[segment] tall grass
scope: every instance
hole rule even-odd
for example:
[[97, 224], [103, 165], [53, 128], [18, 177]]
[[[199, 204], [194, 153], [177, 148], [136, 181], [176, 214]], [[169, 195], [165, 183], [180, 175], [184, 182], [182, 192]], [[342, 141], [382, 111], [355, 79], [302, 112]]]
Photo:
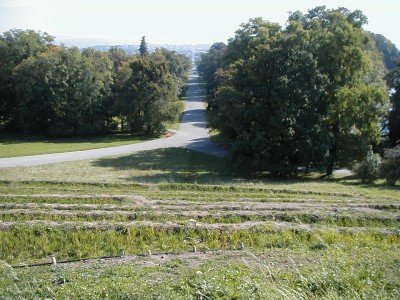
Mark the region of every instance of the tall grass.
[[239, 247], [242, 242], [248, 247], [262, 251], [269, 249], [282, 248], [293, 249], [297, 248], [308, 249], [320, 249], [316, 246], [322, 237], [328, 247], [332, 245], [350, 249], [354, 247], [358, 248], [391, 249], [399, 249], [400, 234], [385, 234], [377, 232], [341, 232], [329, 230], [320, 230], [310, 231], [298, 229], [283, 229], [279, 230], [266, 227], [255, 228], [246, 230], [242, 229], [232, 230], [215, 230], [199, 228], [158, 228], [146, 226], [133, 227], [127, 226], [120, 226], [100, 229], [92, 228], [55, 228], [39, 226], [18, 226], [5, 231], [0, 231], [0, 259], [9, 262], [30, 262], [40, 260], [52, 255], [65, 259], [81, 258], [95, 256], [145, 253], [149, 250], [153, 252], [164, 251], [189, 251], [195, 246], [199, 249], [227, 249]]

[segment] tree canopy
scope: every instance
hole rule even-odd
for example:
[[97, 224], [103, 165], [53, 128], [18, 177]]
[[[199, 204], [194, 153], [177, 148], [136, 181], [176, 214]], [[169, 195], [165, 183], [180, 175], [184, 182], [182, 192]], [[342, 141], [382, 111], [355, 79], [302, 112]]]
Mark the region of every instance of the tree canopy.
[[210, 80], [208, 102], [210, 125], [236, 140], [230, 151], [230, 156], [244, 161], [260, 170], [283, 176], [295, 173], [299, 166], [326, 166], [327, 174], [331, 175], [335, 165], [348, 162], [363, 155], [370, 144], [378, 142], [381, 117], [387, 108], [387, 91], [381, 72], [377, 72], [382, 62], [374, 58], [377, 50], [362, 27], [368, 19], [359, 11], [351, 11], [344, 8], [334, 9], [317, 7], [305, 13], [295, 12], [290, 14], [285, 28], [259, 18], [242, 25], [223, 50], [217, 52], [215, 46], [202, 56], [199, 65], [199, 70]]
[[54, 38], [46, 33], [36, 32], [32, 30], [18, 30], [14, 29], [0, 34], [0, 120], [0, 125], [2, 124], [10, 128], [16, 129], [20, 128], [19, 120], [17, 116], [18, 103], [17, 102], [14, 81], [12, 74], [14, 68], [24, 60], [39, 53], [49, 50], [52, 46]]
[[53, 38], [46, 34], [30, 31], [12, 30], [0, 36], [0, 127], [36, 134], [58, 136], [64, 136], [88, 134], [102, 134], [118, 128], [136, 134], [159, 134], [165, 129], [164, 122], [177, 120], [184, 103], [178, 97], [184, 92], [191, 65], [190, 59], [173, 51], [158, 49], [155, 53], [149, 54], [144, 39], [142, 41], [142, 55], [129, 55], [124, 51], [114, 46], [107, 52], [96, 51], [92, 48], [82, 49], [56, 46], [52, 44]]
[[57, 47], [51, 50], [29, 58], [16, 67], [14, 71], [14, 76], [22, 128], [26, 132], [53, 135], [72, 135], [105, 132], [110, 118], [109, 114], [110, 108], [105, 108], [109, 94], [112, 81], [111, 72], [112, 64], [105, 54], [91, 50], [82, 53], [76, 48], [68, 49]]
[[158, 62], [145, 57], [134, 60], [130, 65], [131, 71], [131, 75], [127, 80], [124, 86], [123, 94], [121, 101], [122, 115], [125, 115], [128, 127], [130, 131], [149, 134], [156, 134], [161, 132], [165, 129], [163, 123], [166, 121], [172, 121], [177, 117], [178, 107], [178, 86], [169, 72], [165, 62]]

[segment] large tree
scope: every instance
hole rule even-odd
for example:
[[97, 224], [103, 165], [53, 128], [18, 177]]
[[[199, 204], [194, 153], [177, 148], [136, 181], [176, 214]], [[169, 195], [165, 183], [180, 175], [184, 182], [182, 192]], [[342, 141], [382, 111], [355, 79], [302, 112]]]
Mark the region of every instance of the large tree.
[[52, 46], [53, 38], [46, 33], [36, 32], [32, 30], [11, 30], [3, 33], [0, 37], [0, 121], [0, 125], [5, 125], [13, 129], [17, 129], [20, 127], [18, 121], [19, 117], [18, 112], [18, 103], [16, 98], [15, 83], [12, 74], [14, 68], [27, 58], [48, 50]]
[[[236, 142], [231, 152], [241, 148], [237, 153], [251, 158], [252, 164], [262, 169], [282, 175], [295, 172], [297, 166], [311, 164], [320, 165], [324, 160], [328, 175], [332, 174], [334, 166], [339, 163], [347, 163], [363, 155], [369, 144], [378, 142], [381, 118], [387, 104], [386, 87], [382, 79], [383, 71], [382, 62], [372, 42], [361, 27], [367, 21], [360, 11], [350, 11], [343, 8], [328, 10], [324, 7], [318, 7], [305, 14], [298, 12], [292, 13], [285, 28], [281, 29], [279, 25], [258, 19], [251, 19], [248, 24], [243, 24], [229, 43], [219, 62], [223, 70], [217, 70], [213, 75], [217, 86], [208, 98], [208, 105], [210, 112], [210, 125], [235, 138]], [[205, 64], [200, 69], [205, 69], [213, 64]], [[210, 49], [209, 54], [203, 57], [210, 57], [214, 50]]]
[[370, 58], [367, 51], [369, 39], [362, 27], [367, 21], [366, 17], [359, 11], [350, 11], [344, 8], [329, 10], [323, 6], [310, 10], [305, 14], [295, 12], [289, 17], [290, 21], [299, 23], [311, 33], [313, 46], [312, 53], [317, 60], [320, 72], [328, 77], [328, 83], [326, 87], [328, 133], [331, 140], [331, 144], [327, 166], [327, 174], [331, 175], [336, 162], [347, 162], [366, 151], [366, 146], [379, 140], [379, 120], [384, 110], [387, 99], [385, 95], [385, 86], [378, 82], [367, 82], [371, 64]]
[[106, 102], [110, 92], [112, 63], [104, 54], [88, 50], [82, 55], [77, 48], [67, 49], [55, 46], [52, 50], [30, 57], [17, 66], [14, 71], [14, 77], [17, 97], [19, 105], [19, 115], [21, 124], [25, 132], [62, 136], [84, 134], [102, 133], [108, 130], [110, 119]]
[[292, 28], [286, 32], [281, 32], [281, 39], [273, 39], [264, 42], [263, 46], [253, 50], [254, 55], [248, 60], [239, 59], [222, 74], [222, 85], [216, 90], [215, 101], [221, 104], [218, 110], [219, 117], [213, 116], [212, 120], [217, 123], [217, 127], [236, 136], [237, 142], [231, 150], [231, 158], [242, 160], [262, 171], [266, 171], [279, 176], [285, 176], [296, 173], [298, 165], [320, 164], [327, 149], [328, 141], [324, 133], [326, 129], [323, 122], [324, 102], [324, 89], [326, 78], [320, 74], [316, 61], [310, 53], [310, 38], [304, 30], [298, 26]]
[[150, 134], [158, 134], [165, 130], [164, 122], [176, 120], [179, 114], [179, 108], [181, 105], [178, 98], [178, 86], [176, 82], [169, 72], [165, 62], [160, 62], [146, 57], [135, 59], [130, 65], [131, 74], [124, 86], [123, 95], [118, 105], [120, 112], [126, 119], [128, 129], [133, 133]]

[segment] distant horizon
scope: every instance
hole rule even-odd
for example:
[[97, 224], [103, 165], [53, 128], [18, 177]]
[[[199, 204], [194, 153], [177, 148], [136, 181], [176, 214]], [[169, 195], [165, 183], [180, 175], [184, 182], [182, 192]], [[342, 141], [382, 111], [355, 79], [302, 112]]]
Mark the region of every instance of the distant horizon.
[[241, 24], [246, 22], [251, 18], [261, 17], [269, 21], [278, 23], [284, 26], [290, 11], [300, 11], [304, 12], [317, 6], [325, 5], [329, 8], [345, 7], [351, 10], [359, 9], [365, 14], [369, 22], [364, 28], [368, 31], [383, 35], [400, 48], [400, 32], [396, 29], [400, 27], [400, 5], [397, 0], [382, 0], [378, 2], [371, 0], [333, 0], [329, 1], [313, 0], [292, 1], [286, 0], [277, 1], [259, 0], [233, 1], [223, 0], [218, 1], [208, 0], [199, 1], [181, 0], [171, 0], [167, 2], [159, 0], [138, 1], [116, 0], [112, 2], [104, 0], [88, 0], [84, 1], [74, 0], [0, 0], [0, 33], [14, 28], [29, 29], [46, 32], [60, 40], [80, 39], [85, 40], [104, 40], [108, 45], [121, 44], [132, 44], [139, 43], [141, 37], [145, 35], [149, 44], [189, 45], [210, 44], [217, 42], [225, 42], [232, 37]]
[[[136, 46], [140, 45], [140, 40], [137, 41], [111, 40], [99, 38], [85, 37], [60, 37], [54, 36], [55, 40], [55, 43], [59, 45], [63, 43], [66, 44], [71, 44], [75, 41], [79, 41], [85, 43], [89, 43], [93, 40], [93, 44], [88, 45], [90, 46], [117, 46], [121, 45], [128, 46]], [[157, 41], [150, 42], [146, 41], [148, 45], [160, 45], [183, 46], [187, 46], [206, 45], [211, 45], [215, 42], [205, 43], [176, 43]], [[74, 45], [78, 47], [80, 45]]]

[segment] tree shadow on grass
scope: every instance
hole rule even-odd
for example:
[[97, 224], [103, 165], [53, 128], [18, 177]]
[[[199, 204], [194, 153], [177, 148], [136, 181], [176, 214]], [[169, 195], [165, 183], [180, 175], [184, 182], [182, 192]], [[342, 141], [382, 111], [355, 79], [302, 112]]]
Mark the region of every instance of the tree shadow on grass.
[[233, 171], [224, 159], [182, 148], [167, 148], [141, 152], [129, 155], [112, 158], [104, 158], [94, 161], [93, 165], [99, 167], [111, 168], [115, 170], [123, 170], [132, 172], [132, 176], [125, 180], [153, 183], [166, 182], [188, 182], [209, 183], [221, 181], [232, 180]]
[[400, 190], [399, 186], [392, 187], [382, 184], [374, 184], [366, 185], [359, 182], [354, 175], [337, 178], [326, 178], [322, 179], [317, 176], [298, 176], [293, 178], [279, 179], [253, 173], [244, 170], [238, 166], [228, 162], [224, 159], [182, 148], [168, 148], [141, 152], [129, 155], [111, 158], [104, 158], [91, 162], [94, 166], [99, 167], [110, 168], [117, 171], [128, 171], [130, 176], [123, 178], [130, 182], [156, 183], [165, 182], [192, 183], [206, 183], [211, 184], [254, 181], [259, 182], [268, 182], [277, 185], [281, 184], [285, 185], [302, 182], [330, 182], [342, 184], [346, 186], [363, 186], [375, 188], [383, 190]]

